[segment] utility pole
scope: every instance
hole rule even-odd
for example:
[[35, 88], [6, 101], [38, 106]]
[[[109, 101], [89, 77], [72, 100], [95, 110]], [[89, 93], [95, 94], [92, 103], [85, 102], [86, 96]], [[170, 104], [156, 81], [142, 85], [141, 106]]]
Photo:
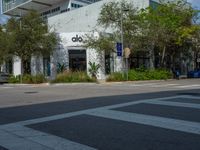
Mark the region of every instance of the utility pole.
[[[23, 64], [22, 55], [21, 58], [21, 69], [20, 67], [21, 70], [20, 81], [21, 85], [23, 81], [22, 82], [23, 78]], [[22, 30], [22, 19], [21, 21], [22, 17], [22, 12], [20, 10], [20, 23], [19, 21], [20, 25], [20, 33]]]
[[[120, 7], [121, 11], [120, 20], [121, 34], [120, 32], [121, 36], [121, 40], [122, 52], [121, 60], [122, 58], [122, 64], [123, 76], [123, 78], [125, 73], [125, 69], [124, 58], [125, 58], [124, 55], [124, 37], [123, 33], [124, 35], [123, 22], [123, 13], [129, 11], [129, 9], [123, 9], [122, 3], [121, 1]], [[126, 64], [128, 64], [127, 60], [126, 59]], [[127, 81], [128, 79], [128, 75], [127, 76]], [[128, 74], [127, 72], [126, 70], [126, 74]]]

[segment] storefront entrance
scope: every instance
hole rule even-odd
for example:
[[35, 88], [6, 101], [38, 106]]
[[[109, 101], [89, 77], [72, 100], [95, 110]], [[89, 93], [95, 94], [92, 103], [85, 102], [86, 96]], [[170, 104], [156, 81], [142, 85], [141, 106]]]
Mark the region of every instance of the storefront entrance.
[[86, 55], [86, 50], [71, 50], [67, 51], [69, 52], [69, 69], [73, 71], [86, 71], [87, 66]]
[[51, 71], [49, 70], [51, 70], [50, 63], [50, 56], [46, 56], [48, 57], [44, 57], [43, 60], [43, 72], [45, 76], [50, 76], [51, 75]]

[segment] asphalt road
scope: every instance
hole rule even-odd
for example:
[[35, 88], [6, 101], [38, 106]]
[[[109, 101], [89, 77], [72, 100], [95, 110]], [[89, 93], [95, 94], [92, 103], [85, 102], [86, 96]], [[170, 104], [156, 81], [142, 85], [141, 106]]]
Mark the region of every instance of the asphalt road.
[[200, 144], [200, 80], [195, 79], [191, 80], [177, 80], [163, 81], [137, 82], [101, 84], [79, 84], [57, 85], [45, 86], [47, 85], [23, 85], [25, 86], [0, 85], [0, 150], [53, 150], [94, 150], [98, 149], [103, 150], [200, 150]]

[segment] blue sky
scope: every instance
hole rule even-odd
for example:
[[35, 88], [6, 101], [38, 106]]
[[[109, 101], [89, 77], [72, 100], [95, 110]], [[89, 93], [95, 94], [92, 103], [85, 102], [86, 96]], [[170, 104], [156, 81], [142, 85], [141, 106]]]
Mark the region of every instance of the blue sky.
[[[196, 8], [200, 9], [200, 0], [186, 0], [191, 3], [192, 3], [193, 7]], [[0, 24], [6, 21], [7, 19], [8, 18], [2, 15], [1, 14], [1, 13], [0, 14]], [[1, 4], [0, 2], [0, 12], [1, 12]], [[1, 0], [0, 1], [1, 2]]]
[[200, 10], [200, 0], [188, 0], [188, 2], [192, 3], [193, 7], [195, 8], [199, 8]]

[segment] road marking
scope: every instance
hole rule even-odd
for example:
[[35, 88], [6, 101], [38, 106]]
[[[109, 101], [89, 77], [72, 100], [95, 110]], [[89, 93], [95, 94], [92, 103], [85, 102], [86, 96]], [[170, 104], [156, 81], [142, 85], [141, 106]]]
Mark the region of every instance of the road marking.
[[200, 134], [200, 123], [187, 121], [175, 119], [160, 117], [148, 115], [139, 114], [135, 113], [131, 113], [118, 111], [110, 110], [105, 110], [101, 111], [96, 111], [88, 113], [87, 114], [89, 115], [106, 118], [129, 122], [136, 123], [153, 126], [162, 128], [174, 130], [179, 131], [196, 134]]
[[170, 87], [168, 86], [173, 87], [175, 87], [180, 84], [168, 84], [162, 83], [164, 84], [158, 84], [150, 86], [153, 87]]
[[176, 86], [178, 88], [189, 88], [196, 87], [200, 87], [200, 84], [195, 84], [191, 85], [188, 85]]
[[[113, 109], [121, 107], [129, 106], [130, 105], [134, 105], [147, 102], [150, 101], [166, 100], [170, 99], [179, 98], [184, 98], [184, 96], [180, 96], [182, 95], [178, 96], [174, 96], [170, 97], [158, 98], [148, 99], [135, 101], [131, 102], [116, 104], [117, 105], [112, 105], [101, 107], [89, 109], [73, 112], [67, 113], [56, 115], [51, 116], [47, 117], [40, 118], [34, 119], [23, 121], [18, 122], [14, 123], [14, 125], [17, 124], [26, 126], [25, 125], [35, 124], [45, 122], [56, 120], [67, 118], [80, 115], [83, 114], [88, 114], [86, 113], [91, 112], [103, 109], [103, 110], [106, 109]], [[4, 126], [0, 126], [0, 128], [1, 130], [1, 127], [5, 127]]]
[[[136, 83], [137, 84], [132, 83], [134, 84], [126, 84], [125, 86], [128, 86], [126, 85], [133, 87], [162, 87], [177, 86], [181, 84], [173, 84], [159, 83], [140, 83], [142, 84]], [[125, 85], [123, 84], [117, 84], [114, 86], [123, 86]]]
[[[43, 149], [44, 150], [48, 149], [49, 150], [53, 149], [60, 150], [70, 149], [77, 150], [96, 150], [94, 148], [84, 145], [46, 133], [29, 128], [25, 127], [25, 125], [35, 124], [40, 123], [57, 120], [85, 114], [90, 115], [107, 118], [130, 122], [143, 124], [163, 128], [180, 131], [189, 133], [200, 134], [200, 123], [192, 122], [181, 120], [166, 118], [154, 116], [139, 114], [122, 112], [118, 111], [110, 110], [108, 109], [113, 109], [121, 107], [143, 103], [164, 102], [165, 104], [169, 104], [161, 100], [167, 100], [177, 98], [188, 98], [199, 99], [199, 97], [183, 95], [178, 95], [180, 96], [175, 96], [169, 97], [148, 99], [135, 101], [113, 105], [106, 106], [102, 107], [94, 108], [73, 112], [45, 117], [35, 119], [27, 120], [9, 124], [4, 125], [0, 125], [0, 145], [11, 150], [39, 150]], [[180, 103], [172, 103], [178, 105], [182, 107]], [[192, 105], [186, 105], [189, 107], [195, 107]], [[196, 106], [199, 108], [199, 105]]]
[[14, 134], [4, 131], [0, 130], [0, 145], [1, 145], [6, 148], [10, 150], [48, 150], [50, 149], [38, 143], [32, 142], [34, 141], [27, 140], [22, 137], [20, 137]]
[[[1, 137], [0, 140], [0, 145], [2, 145], [5, 147], [9, 148], [13, 146], [15, 147], [16, 142], [20, 148], [20, 150], [27, 150], [27, 144], [29, 144], [29, 146], [31, 149], [32, 150], [39, 150], [43, 148], [44, 150], [48, 149], [49, 150], [90, 150], [96, 150], [96, 149], [85, 145], [68, 140], [57, 136], [51, 135], [47, 133], [42, 132], [26, 127], [18, 125], [13, 125], [7, 128], [4, 128], [3, 135], [3, 141]], [[1, 144], [5, 142], [5, 138], [9, 140], [9, 138], [13, 138], [13, 140], [18, 140], [17, 142], [13, 141], [12, 143], [8, 142], [10, 146], [9, 146], [6, 144]], [[20, 137], [23, 137], [23, 139], [20, 139]], [[21, 142], [21, 140], [24, 140], [24, 142]], [[14, 136], [9, 136], [11, 135], [16, 135]], [[4, 133], [6, 132], [7, 134]], [[12, 144], [15, 143], [14, 145]], [[1, 135], [1, 131], [0, 133]]]
[[149, 104], [162, 105], [170, 106], [183, 107], [192, 108], [196, 109], [200, 109], [200, 104], [185, 103], [183, 102], [177, 102], [163, 101], [148, 101], [150, 102], [145, 102]]

